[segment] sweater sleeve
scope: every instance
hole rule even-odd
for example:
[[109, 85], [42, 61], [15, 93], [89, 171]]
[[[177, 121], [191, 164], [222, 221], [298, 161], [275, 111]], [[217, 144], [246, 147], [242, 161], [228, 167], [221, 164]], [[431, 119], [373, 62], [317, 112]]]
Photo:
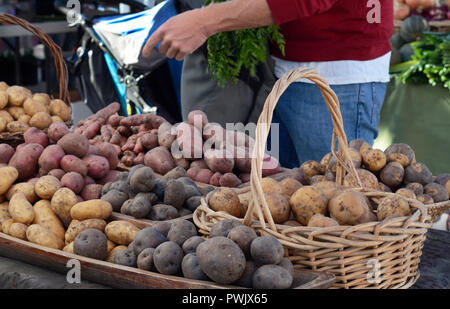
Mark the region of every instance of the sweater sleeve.
[[273, 17], [276, 24], [281, 24], [293, 21], [303, 17], [308, 17], [320, 13], [324, 12], [330, 9], [338, 0], [267, 0], [270, 9]]

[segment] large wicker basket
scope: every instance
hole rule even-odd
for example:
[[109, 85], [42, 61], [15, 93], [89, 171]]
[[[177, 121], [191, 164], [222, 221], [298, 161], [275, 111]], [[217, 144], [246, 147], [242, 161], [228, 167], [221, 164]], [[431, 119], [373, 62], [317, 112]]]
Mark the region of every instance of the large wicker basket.
[[[40, 29], [25, 20], [9, 14], [0, 14], [0, 24], [9, 25], [15, 25], [20, 26], [32, 33], [49, 49], [53, 56], [55, 65], [59, 89], [59, 99], [63, 100], [70, 108], [70, 94], [68, 88], [68, 69], [62, 54], [61, 48], [52, 40], [50, 36], [45, 33]], [[14, 133], [4, 132], [0, 134], [0, 143], [6, 143], [14, 147], [24, 142], [23, 133]], [[70, 127], [72, 125], [72, 121], [70, 120], [65, 123]]]
[[[343, 126], [338, 99], [327, 83], [316, 72], [303, 68], [287, 72], [275, 85], [265, 104], [257, 125], [250, 187], [252, 197], [244, 219], [238, 219], [226, 213], [213, 211], [204, 198], [192, 217], [203, 234], [208, 235], [213, 224], [224, 219], [236, 219], [251, 227], [261, 235], [271, 235], [277, 238], [285, 248], [286, 254], [296, 267], [333, 273], [336, 277], [335, 288], [407, 288], [413, 285], [419, 277], [418, 267], [426, 232], [431, 225], [427, 207], [416, 200], [406, 199], [414, 211], [411, 216], [388, 219], [381, 222], [372, 222], [351, 226], [342, 226], [322, 228], [299, 226], [276, 225], [272, 218], [261, 187], [261, 171], [264, 152], [273, 112], [279, 98], [291, 83], [301, 78], [307, 78], [315, 83], [320, 89], [330, 112], [334, 128], [331, 149], [338, 162], [336, 182], [343, 184], [344, 175], [349, 172], [362, 185], [348, 153], [348, 145]], [[381, 198], [395, 194], [359, 188], [372, 202], [379, 203]], [[334, 151], [338, 140], [338, 152]]]

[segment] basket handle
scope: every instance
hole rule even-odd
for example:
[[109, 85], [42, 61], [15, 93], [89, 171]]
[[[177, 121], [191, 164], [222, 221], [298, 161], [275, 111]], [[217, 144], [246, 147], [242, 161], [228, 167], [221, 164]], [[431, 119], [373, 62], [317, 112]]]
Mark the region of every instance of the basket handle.
[[[336, 182], [342, 185], [346, 172], [352, 175], [358, 182], [360, 186], [362, 186], [359, 178], [351, 159], [346, 135], [344, 130], [342, 116], [340, 110], [340, 105], [337, 96], [324, 79], [315, 71], [303, 67], [289, 71], [281, 78], [276, 82], [271, 92], [267, 98], [257, 124], [256, 128], [255, 141], [252, 159], [250, 185], [252, 198], [247, 211], [243, 223], [250, 226], [255, 208], [261, 225], [266, 229], [266, 219], [273, 231], [277, 231], [276, 227], [265, 199], [261, 184], [262, 178], [262, 166], [267, 139], [270, 129], [270, 125], [272, 121], [273, 112], [281, 96], [290, 84], [302, 78], [307, 78], [316, 84], [321, 91], [331, 116], [333, 124], [333, 130], [331, 147], [331, 151], [338, 161], [336, 173]], [[336, 138], [338, 142], [338, 152], [335, 151], [336, 145]]]
[[20, 26], [29, 31], [40, 39], [41, 42], [50, 50], [53, 55], [59, 87], [59, 98], [66, 103], [70, 108], [70, 94], [68, 88], [68, 70], [62, 54], [61, 48], [57, 45], [54, 42], [50, 37], [40, 29], [25, 20], [9, 14], [0, 14], [0, 24], [11, 25], [16, 25]]

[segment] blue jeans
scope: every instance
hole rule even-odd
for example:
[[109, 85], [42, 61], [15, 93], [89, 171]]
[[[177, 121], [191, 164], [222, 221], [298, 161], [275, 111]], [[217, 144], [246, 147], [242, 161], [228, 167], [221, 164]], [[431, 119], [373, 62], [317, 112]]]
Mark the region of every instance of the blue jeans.
[[[273, 123], [279, 123], [280, 141], [280, 162], [283, 167], [291, 168], [298, 167], [307, 160], [315, 160], [320, 161], [323, 156], [331, 151], [332, 124], [331, 117], [319, 88], [313, 84], [296, 82], [291, 84], [281, 97], [274, 112]], [[363, 139], [372, 145], [374, 140], [377, 136], [381, 109], [386, 91], [386, 83], [364, 83], [360, 84], [336, 85], [331, 87], [339, 98], [345, 131], [349, 143], [352, 139]], [[270, 144], [270, 137], [267, 142]]]

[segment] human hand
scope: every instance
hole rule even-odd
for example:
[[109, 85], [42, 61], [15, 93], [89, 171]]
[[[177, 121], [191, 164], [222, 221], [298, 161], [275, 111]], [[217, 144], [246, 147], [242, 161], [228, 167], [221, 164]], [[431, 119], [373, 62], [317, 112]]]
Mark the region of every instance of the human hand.
[[158, 50], [169, 58], [175, 58], [180, 61], [204, 44], [210, 35], [207, 31], [206, 23], [201, 9], [196, 9], [174, 16], [168, 20], [156, 30], [148, 40], [143, 49], [142, 53], [144, 57], [148, 57], [157, 44], [161, 42]]

